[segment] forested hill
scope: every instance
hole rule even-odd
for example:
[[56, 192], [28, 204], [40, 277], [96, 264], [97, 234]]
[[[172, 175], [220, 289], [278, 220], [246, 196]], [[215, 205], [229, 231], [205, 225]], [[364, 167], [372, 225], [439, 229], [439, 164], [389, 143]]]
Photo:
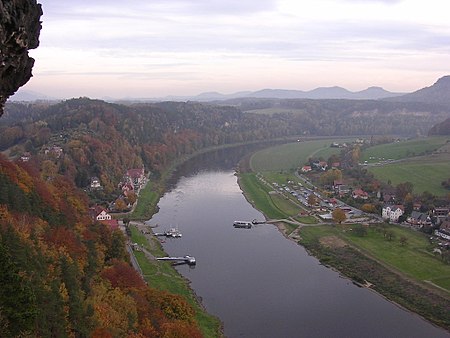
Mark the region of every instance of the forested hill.
[[0, 154], [0, 337], [200, 337], [201, 333], [195, 323], [194, 310], [183, 298], [150, 288], [130, 265], [124, 237], [120, 230], [113, 231], [101, 223], [93, 222], [88, 215], [88, 200], [65, 176], [56, 174], [50, 180], [42, 178], [42, 174], [34, 163], [10, 162]]
[[[405, 103], [353, 100], [297, 100], [243, 99], [227, 102], [228, 105], [203, 104], [194, 102], [169, 102], [122, 105], [84, 98], [65, 101], [55, 105], [41, 104], [8, 104], [4, 118], [0, 120], [0, 151], [8, 150], [11, 156], [19, 155], [26, 150], [47, 163], [48, 177], [56, 172], [74, 180], [79, 187], [87, 186], [90, 176], [97, 176], [107, 191], [112, 191], [127, 168], [144, 166], [156, 175], [166, 168], [174, 158], [211, 146], [292, 136], [374, 135], [387, 134], [413, 136], [417, 134], [426, 135], [432, 126], [450, 116], [450, 107], [423, 103]], [[64, 154], [61, 158], [52, 159], [41, 155], [52, 146], [61, 147]]]
[[[272, 127], [270, 117], [253, 118], [232, 107], [211, 106], [194, 103], [164, 103], [129, 106], [112, 104], [101, 101], [82, 98], [66, 101], [49, 107], [12, 105], [10, 109], [17, 113], [7, 112], [4, 125], [0, 125], [0, 150], [9, 149], [10, 156], [19, 155], [25, 150], [41, 160], [52, 160], [53, 164], [48, 166], [51, 170], [71, 178], [81, 187], [87, 185], [89, 176], [99, 176], [105, 189], [113, 190], [127, 168], [144, 166], [157, 176], [174, 158], [207, 147], [253, 140], [265, 140], [294, 134], [297, 130], [283, 121]], [[62, 147], [64, 155], [60, 158], [54, 159], [43, 156], [44, 151], [52, 146]], [[22, 107], [26, 114], [20, 113]]]

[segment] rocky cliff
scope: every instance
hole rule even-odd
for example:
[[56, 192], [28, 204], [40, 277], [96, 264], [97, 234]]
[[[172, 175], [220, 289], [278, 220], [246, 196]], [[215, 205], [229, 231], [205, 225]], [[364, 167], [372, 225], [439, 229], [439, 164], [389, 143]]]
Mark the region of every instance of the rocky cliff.
[[8, 97], [12, 95], [31, 78], [34, 61], [28, 54], [28, 50], [37, 48], [39, 44], [39, 35], [41, 27], [40, 18], [42, 14], [42, 9], [40, 4], [35, 0], [0, 0], [0, 117], [3, 113], [3, 107]]

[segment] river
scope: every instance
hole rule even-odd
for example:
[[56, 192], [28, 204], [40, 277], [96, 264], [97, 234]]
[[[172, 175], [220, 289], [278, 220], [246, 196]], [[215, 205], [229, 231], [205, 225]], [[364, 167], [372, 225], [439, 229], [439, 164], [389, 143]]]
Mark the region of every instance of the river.
[[242, 155], [242, 151], [228, 150], [210, 154], [205, 154], [188, 162], [178, 170], [168, 191], [159, 201], [159, 210], [148, 223], [161, 225], [157, 231], [177, 226], [184, 236], [180, 239], [167, 240], [163, 245], [166, 252], [173, 256], [193, 255], [197, 261], [195, 268], [184, 265], [176, 266], [177, 270], [191, 282], [191, 287], [201, 299], [208, 312], [219, 317], [224, 324], [224, 332], [227, 337], [376, 337], [419, 337], [450, 337], [448, 332], [434, 326], [417, 315], [404, 310], [370, 290], [358, 287], [338, 273], [321, 265], [317, 259], [308, 255], [304, 248], [285, 238], [275, 226], [266, 224], [256, 226], [251, 229], [236, 229], [232, 226], [233, 220], [263, 220], [264, 216], [246, 201], [237, 183], [233, 168]]

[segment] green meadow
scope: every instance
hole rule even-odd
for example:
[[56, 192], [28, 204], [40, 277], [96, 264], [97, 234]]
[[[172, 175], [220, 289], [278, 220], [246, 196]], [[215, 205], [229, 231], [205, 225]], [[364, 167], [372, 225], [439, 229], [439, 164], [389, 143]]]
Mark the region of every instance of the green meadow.
[[438, 196], [444, 196], [450, 192], [441, 185], [441, 182], [450, 178], [450, 161], [435, 162], [428, 162], [423, 159], [419, 161], [404, 162], [389, 164], [377, 167], [370, 167], [369, 171], [373, 173], [377, 179], [386, 182], [390, 181], [394, 185], [406, 182], [411, 182], [414, 188], [413, 192], [417, 194], [427, 191]]
[[425, 138], [415, 139], [410, 140], [378, 145], [368, 148], [363, 151], [361, 161], [376, 162], [382, 159], [391, 159], [395, 160], [424, 155], [436, 150], [446, 144], [448, 137], [429, 137]]
[[250, 163], [252, 170], [256, 172], [271, 171], [293, 170], [301, 166], [305, 165], [310, 157], [322, 157], [326, 160], [333, 154], [338, 154], [341, 150], [338, 148], [331, 148], [330, 145], [334, 142], [347, 142], [353, 139], [325, 139], [319, 140], [305, 141], [285, 144], [265, 149], [255, 153], [251, 158]]

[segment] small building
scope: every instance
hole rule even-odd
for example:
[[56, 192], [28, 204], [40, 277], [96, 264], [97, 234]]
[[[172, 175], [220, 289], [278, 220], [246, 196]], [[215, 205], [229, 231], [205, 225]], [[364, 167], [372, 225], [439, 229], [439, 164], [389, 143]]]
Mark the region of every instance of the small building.
[[24, 162], [28, 162], [31, 158], [31, 153], [29, 152], [24, 152], [20, 158], [21, 161]]
[[312, 167], [310, 166], [303, 166], [301, 169], [302, 172], [305, 173], [312, 171]]
[[328, 167], [328, 166], [327, 162], [323, 161], [319, 161], [318, 165], [318, 169], [321, 169], [319, 170], [325, 171]]
[[402, 205], [384, 205], [382, 209], [382, 218], [391, 222], [398, 222], [399, 217], [404, 214], [404, 206]]
[[134, 190], [139, 190], [145, 182], [145, 177], [144, 168], [140, 168], [138, 169], [131, 169], [127, 170], [127, 171], [124, 178], [124, 183], [130, 183], [134, 186]]
[[99, 221], [110, 220], [112, 219], [111, 215], [107, 213], [107, 211], [102, 207], [97, 205], [95, 206], [90, 208], [89, 211], [90, 215], [93, 220]]
[[449, 216], [450, 218], [450, 207], [436, 207], [434, 210], [434, 216], [436, 216], [438, 223], [442, 222], [448, 218]]
[[91, 177], [90, 182], [90, 188], [93, 189], [97, 189], [101, 188], [101, 184], [99, 178], [97, 177]]
[[354, 199], [358, 199], [367, 200], [369, 197], [368, 193], [364, 191], [361, 189], [355, 189], [352, 193], [353, 200]]
[[415, 226], [419, 227], [428, 226], [432, 224], [431, 219], [429, 216], [429, 215], [416, 211], [412, 211], [411, 216], [407, 218], [407, 222], [412, 225]]

